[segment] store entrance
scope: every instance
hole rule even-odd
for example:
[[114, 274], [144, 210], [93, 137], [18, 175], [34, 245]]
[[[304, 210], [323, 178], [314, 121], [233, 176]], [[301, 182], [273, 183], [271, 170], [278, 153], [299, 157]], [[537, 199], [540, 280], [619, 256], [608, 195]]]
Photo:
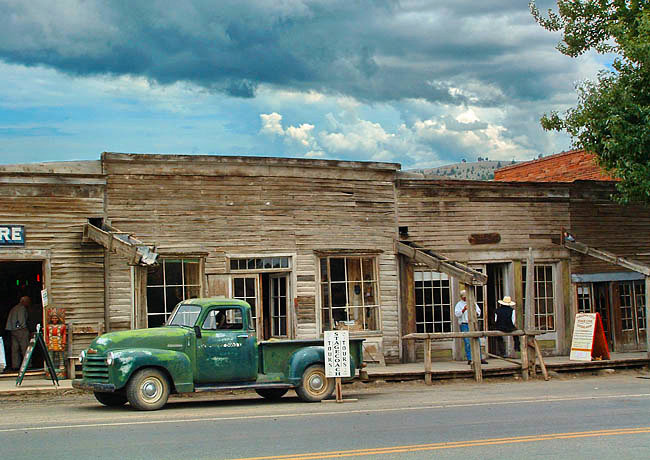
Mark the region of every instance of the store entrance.
[[[6, 374], [11, 368], [11, 335], [5, 328], [8, 315], [12, 307], [17, 304], [22, 296], [29, 296], [33, 302], [28, 310], [28, 329], [33, 333], [36, 329], [37, 323], [43, 325], [43, 309], [41, 301], [41, 292], [43, 284], [42, 261], [0, 261], [0, 329], [4, 341], [7, 366]], [[33, 353], [29, 369], [43, 369], [44, 358], [40, 349], [36, 347]]]

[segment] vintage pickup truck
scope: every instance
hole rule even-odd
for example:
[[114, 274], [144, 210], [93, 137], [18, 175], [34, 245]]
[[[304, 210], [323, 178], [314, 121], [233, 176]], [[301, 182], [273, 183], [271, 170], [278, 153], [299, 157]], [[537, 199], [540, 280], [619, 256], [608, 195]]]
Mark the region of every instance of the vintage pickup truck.
[[[257, 341], [249, 304], [240, 300], [219, 298], [187, 299], [177, 306], [164, 327], [107, 333], [98, 337], [81, 354], [83, 378], [72, 381], [73, 388], [93, 391], [97, 401], [108, 406], [120, 406], [128, 402], [138, 410], [156, 410], [165, 406], [170, 393], [182, 393], [220, 390], [251, 389], [267, 399], [278, 399], [293, 388], [302, 400], [310, 402], [321, 401], [332, 394], [335, 385], [334, 380], [325, 376], [323, 340], [285, 340]], [[362, 365], [362, 339], [350, 339], [350, 364], [352, 377]]]

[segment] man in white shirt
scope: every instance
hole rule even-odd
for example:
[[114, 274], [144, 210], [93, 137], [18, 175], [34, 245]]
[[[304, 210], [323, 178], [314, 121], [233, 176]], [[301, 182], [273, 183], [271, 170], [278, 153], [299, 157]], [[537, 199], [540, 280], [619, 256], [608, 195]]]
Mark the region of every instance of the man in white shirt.
[[[467, 304], [466, 299], [466, 291], [461, 289], [460, 294], [461, 300], [455, 305], [455, 315], [458, 319], [461, 332], [469, 332]], [[471, 353], [470, 338], [463, 338], [466, 357], [468, 361], [468, 365], [471, 365], [472, 360]], [[475, 304], [477, 318], [481, 313], [479, 305]], [[486, 360], [481, 358], [481, 364], [487, 364]]]
[[18, 370], [20, 366], [29, 342], [29, 331], [27, 327], [28, 313], [28, 308], [31, 304], [31, 299], [27, 296], [22, 296], [18, 304], [11, 309], [8, 316], [5, 329], [11, 333], [12, 367], [13, 370]]

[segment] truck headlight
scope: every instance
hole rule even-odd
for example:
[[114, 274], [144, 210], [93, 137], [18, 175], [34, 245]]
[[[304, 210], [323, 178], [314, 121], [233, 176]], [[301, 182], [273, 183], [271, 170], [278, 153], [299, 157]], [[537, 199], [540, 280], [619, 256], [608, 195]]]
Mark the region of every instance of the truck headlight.
[[112, 365], [115, 359], [113, 352], [109, 352], [107, 355], [106, 359], [106, 363], [108, 366]]
[[81, 351], [81, 352], [79, 356], [80, 363], [83, 363], [85, 359], [86, 353], [86, 351], [85, 350]]

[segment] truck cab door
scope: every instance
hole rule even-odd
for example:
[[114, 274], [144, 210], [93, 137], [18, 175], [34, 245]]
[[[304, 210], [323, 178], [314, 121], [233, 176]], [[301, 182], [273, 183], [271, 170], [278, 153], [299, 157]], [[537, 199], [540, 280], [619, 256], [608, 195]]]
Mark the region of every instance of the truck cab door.
[[256, 380], [258, 365], [257, 343], [254, 331], [249, 331], [244, 320], [242, 308], [238, 306], [220, 306], [210, 310], [201, 325], [201, 337], [196, 339], [196, 383], [201, 384], [221, 383]]

